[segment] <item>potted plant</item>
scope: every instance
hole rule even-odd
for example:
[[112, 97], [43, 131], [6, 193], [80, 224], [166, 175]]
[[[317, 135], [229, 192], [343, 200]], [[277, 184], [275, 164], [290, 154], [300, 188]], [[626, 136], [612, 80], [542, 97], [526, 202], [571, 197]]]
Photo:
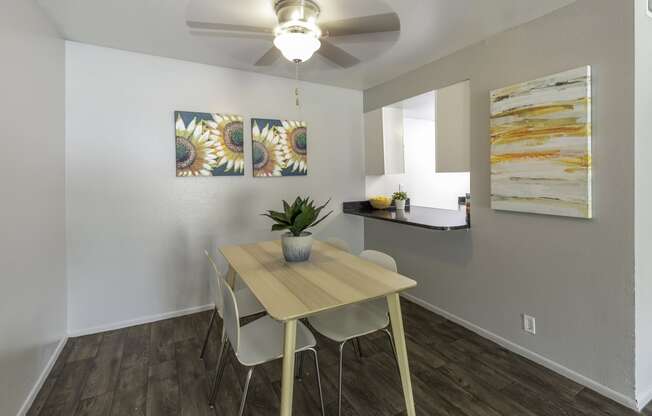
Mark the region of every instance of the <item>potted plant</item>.
[[405, 208], [406, 201], [408, 198], [408, 196], [406, 192], [399, 191], [394, 193], [393, 196], [394, 201], [396, 209], [399, 210], [404, 210]]
[[306, 230], [317, 225], [330, 215], [333, 211], [328, 212], [327, 214], [319, 218], [320, 213], [330, 201], [330, 198], [323, 206], [315, 207], [314, 202], [308, 197], [304, 199], [297, 197], [291, 205], [284, 200], [283, 205], [284, 211], [280, 212], [269, 210], [263, 215], [271, 219], [276, 223], [272, 225], [272, 231], [288, 230], [282, 236], [282, 248], [285, 259], [289, 262], [298, 262], [309, 260], [312, 244], [312, 234]]

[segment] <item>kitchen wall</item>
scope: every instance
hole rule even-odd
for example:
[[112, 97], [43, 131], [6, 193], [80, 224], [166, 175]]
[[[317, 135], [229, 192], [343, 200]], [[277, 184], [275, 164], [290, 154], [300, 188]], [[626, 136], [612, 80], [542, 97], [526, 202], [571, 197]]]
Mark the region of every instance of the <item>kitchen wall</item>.
[[[218, 245], [279, 238], [278, 233], [270, 233], [270, 220], [258, 215], [266, 209], [281, 209], [281, 200], [307, 194], [322, 202], [332, 197], [330, 207], [336, 211], [317, 231], [320, 237], [336, 236], [345, 239], [358, 251], [363, 245], [363, 220], [341, 214], [341, 203], [346, 200], [358, 200], [364, 196], [364, 173], [362, 131], [362, 92], [307, 83], [301, 83], [302, 111], [298, 112], [294, 104], [295, 81], [256, 74], [74, 43], [66, 43], [66, 79], [66, 146], [67, 250], [69, 289], [69, 328], [72, 333], [89, 332], [181, 310], [190, 310], [213, 302], [208, 283], [212, 277], [203, 249], [216, 252]], [[175, 178], [174, 110], [235, 113], [245, 117], [245, 137], [246, 171], [243, 177]], [[252, 178], [249, 121], [250, 117], [302, 118], [308, 123], [309, 171], [307, 177]]]
[[412, 205], [449, 209], [458, 209], [458, 196], [464, 196], [469, 190], [469, 173], [435, 173], [436, 142], [435, 123], [431, 120], [412, 118], [403, 118], [404, 137], [405, 174], [398, 174], [366, 177], [366, 193], [368, 197], [376, 195], [390, 195], [399, 189], [399, 185], [403, 185], [403, 189], [408, 192]]
[[66, 335], [65, 227], [64, 222], [64, 41], [33, 1], [9, 0], [3, 2], [0, 17], [0, 51], [3, 57], [0, 81], [0, 122], [3, 134], [0, 155], [0, 176], [2, 180], [2, 203], [0, 207], [0, 336], [0, 415], [22, 414], [28, 407], [39, 387], [43, 375], [52, 363], [51, 359]]
[[[397, 259], [400, 271], [417, 279], [420, 285], [411, 294], [431, 307], [572, 378], [630, 406], [635, 406], [634, 334], [634, 25], [633, 0], [579, 0], [571, 5], [365, 91], [365, 112], [468, 78], [471, 84], [471, 182], [473, 228], [467, 232], [436, 232], [369, 220], [365, 224], [365, 244], [367, 248], [385, 250]], [[594, 220], [587, 220], [494, 211], [490, 208], [489, 123], [489, 90], [588, 64], [593, 66]], [[523, 312], [537, 318], [537, 333], [534, 337], [521, 330]]]
[[636, 72], [635, 76], [636, 102], [635, 122], [636, 168], [635, 189], [636, 211], [635, 227], [636, 239], [636, 396], [640, 404], [652, 400], [652, 247], [652, 162], [652, 120], [650, 113], [652, 106], [652, 16], [647, 14], [647, 0], [636, 0], [635, 18], [636, 30]]

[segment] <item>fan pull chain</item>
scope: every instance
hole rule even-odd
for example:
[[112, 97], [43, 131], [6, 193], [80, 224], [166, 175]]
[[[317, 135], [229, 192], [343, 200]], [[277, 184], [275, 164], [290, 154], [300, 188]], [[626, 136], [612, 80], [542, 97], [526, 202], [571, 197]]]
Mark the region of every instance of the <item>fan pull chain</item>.
[[295, 65], [295, 78], [297, 85], [295, 88], [295, 104], [298, 110], [300, 108], [299, 89], [299, 65], [298, 61]]

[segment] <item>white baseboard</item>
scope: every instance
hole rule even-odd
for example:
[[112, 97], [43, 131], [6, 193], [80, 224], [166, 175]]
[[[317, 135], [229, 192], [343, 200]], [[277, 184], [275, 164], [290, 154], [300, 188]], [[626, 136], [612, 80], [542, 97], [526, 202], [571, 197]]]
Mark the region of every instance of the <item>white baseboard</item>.
[[60, 340], [58, 344], [36, 382], [29, 393], [23, 404], [19, 410], [16, 416], [23, 416], [27, 414], [43, 385], [53, 367], [62, 351], [69, 337], [65, 337]]
[[639, 396], [638, 394], [637, 397], [637, 404], [638, 410], [642, 410], [643, 409], [651, 402], [652, 402], [652, 388], [650, 388], [650, 389]]
[[69, 331], [68, 336], [71, 337], [76, 337], [114, 330], [158, 321], [182, 316], [201, 312], [214, 309], [214, 303], [200, 306], [188, 308], [180, 310], [142, 317], [99, 326], [76, 330]]
[[[513, 352], [539, 364], [588, 388], [633, 410], [640, 411], [644, 405], [642, 407], [643, 400], [638, 401], [623, 394], [615, 391], [593, 380], [555, 362], [539, 354], [529, 350], [517, 344], [491, 332], [412, 295], [403, 293], [402, 296], [411, 301], [451, 321], [456, 323], [477, 334], [492, 341]], [[652, 390], [647, 395], [649, 401], [652, 397]]]

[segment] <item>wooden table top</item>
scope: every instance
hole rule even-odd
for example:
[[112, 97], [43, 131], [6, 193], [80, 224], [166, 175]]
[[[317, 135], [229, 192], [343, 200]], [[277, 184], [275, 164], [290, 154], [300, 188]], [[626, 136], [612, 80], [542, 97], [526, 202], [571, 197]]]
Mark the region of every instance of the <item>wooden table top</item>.
[[416, 286], [415, 281], [325, 243], [314, 240], [310, 261], [300, 263], [288, 263], [284, 261], [280, 240], [244, 245], [233, 245], [221, 247], [220, 251], [272, 317], [280, 321], [302, 318], [319, 312], [400, 292]]

